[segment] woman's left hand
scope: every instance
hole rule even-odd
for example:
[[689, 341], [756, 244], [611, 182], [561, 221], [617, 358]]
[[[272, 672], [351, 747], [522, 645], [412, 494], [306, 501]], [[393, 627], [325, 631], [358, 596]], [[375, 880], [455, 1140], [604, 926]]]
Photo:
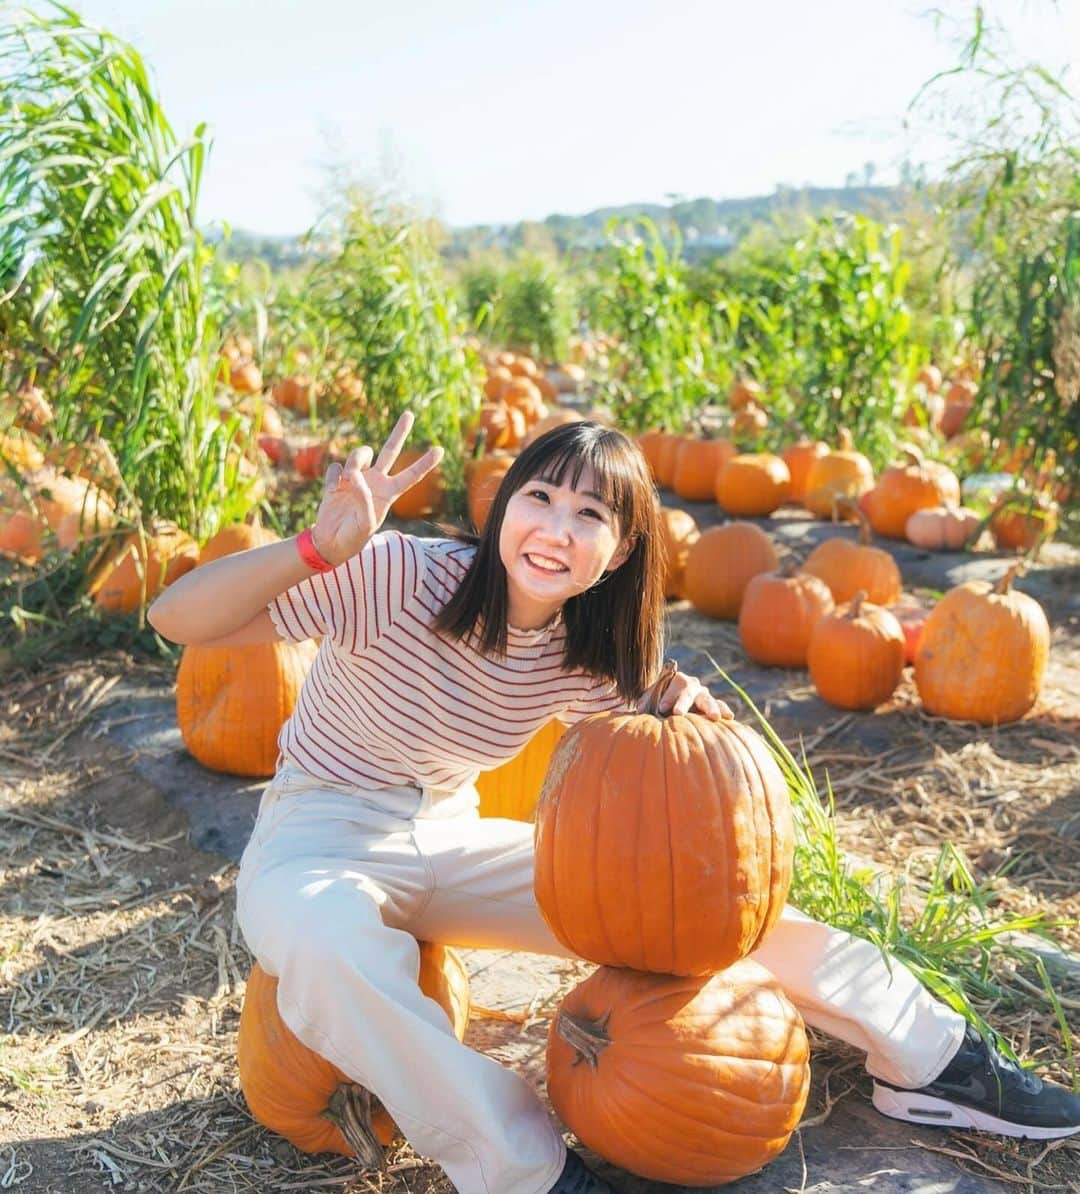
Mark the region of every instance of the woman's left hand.
[[659, 703], [659, 713], [663, 715], [678, 715], [692, 712], [697, 713], [713, 721], [734, 720], [734, 713], [726, 703], [714, 697], [698, 678], [677, 672], [664, 690]]

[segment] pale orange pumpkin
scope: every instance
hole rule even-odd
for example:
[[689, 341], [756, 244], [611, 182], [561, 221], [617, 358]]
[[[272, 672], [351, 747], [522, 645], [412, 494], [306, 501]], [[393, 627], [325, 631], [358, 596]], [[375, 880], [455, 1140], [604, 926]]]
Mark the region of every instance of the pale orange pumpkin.
[[[383, 1160], [382, 1146], [391, 1143], [397, 1127], [376, 1099], [338, 1068], [302, 1043], [282, 1020], [277, 1007], [277, 980], [255, 963], [248, 977], [237, 1035], [237, 1057], [240, 1085], [253, 1117], [306, 1153], [331, 1152], [354, 1157], [366, 1168], [380, 1168]], [[463, 1040], [469, 1014], [469, 981], [461, 958], [451, 948], [420, 942], [419, 988], [445, 1010], [457, 1040]]]
[[752, 578], [745, 590], [738, 621], [740, 640], [749, 657], [762, 666], [805, 668], [810, 637], [818, 620], [833, 609], [834, 601], [827, 585], [813, 574], [797, 572], [793, 565], [779, 571], [762, 573]]
[[238, 393], [254, 394], [260, 392], [262, 388], [262, 374], [257, 365], [250, 361], [232, 365], [230, 369], [229, 380], [231, 388]]
[[890, 611], [865, 601], [866, 594], [860, 590], [848, 604], [821, 618], [811, 632], [807, 655], [807, 662], [811, 679], [819, 695], [830, 704], [840, 708], [855, 710], [871, 710], [891, 698], [900, 681], [905, 661], [905, 635], [899, 622]]
[[[870, 461], [861, 453], [854, 450], [850, 433], [842, 428], [839, 438], [840, 446], [812, 463], [807, 476], [806, 491], [803, 501], [806, 508], [820, 518], [832, 518], [838, 499], [847, 498], [858, 499], [874, 486], [874, 474]], [[847, 517], [856, 517], [852, 512]]]
[[557, 1115], [585, 1145], [621, 1168], [651, 1182], [711, 1188], [756, 1171], [782, 1152], [802, 1115], [810, 1087], [809, 1049], [803, 1021], [771, 973], [748, 958], [712, 976], [689, 978], [602, 967], [563, 999], [549, 1032], [546, 1060], [548, 1093]]
[[503, 389], [513, 378], [511, 370], [504, 366], [497, 366], [489, 371], [484, 383], [483, 392], [486, 398], [496, 401], [501, 399]]
[[779, 562], [776, 550], [768, 535], [752, 523], [736, 521], [707, 529], [689, 549], [684, 570], [683, 585], [685, 594], [696, 610], [710, 617], [724, 619], [737, 619], [744, 592], [751, 578], [757, 574], [774, 570]]
[[665, 597], [675, 598], [683, 596], [683, 584], [687, 557], [690, 549], [700, 536], [700, 532], [692, 514], [676, 508], [662, 507], [660, 511], [660, 524], [662, 535], [662, 552], [665, 563]]
[[948, 439], [955, 437], [962, 431], [974, 407], [979, 388], [974, 381], [957, 379], [951, 383], [946, 393], [940, 428], [943, 435]]
[[763, 387], [751, 378], [745, 377], [737, 377], [732, 386], [729, 398], [729, 403], [732, 411], [740, 411], [750, 405], [758, 405], [764, 395]]
[[787, 466], [780, 457], [767, 453], [754, 453], [732, 456], [715, 476], [715, 499], [728, 514], [747, 517], [766, 517], [786, 501], [790, 493], [790, 474]]
[[[534, 887], [540, 912], [556, 937], [577, 955], [597, 963], [672, 974], [705, 974], [722, 969], [750, 953], [779, 919], [791, 878], [793, 831], [787, 783], [763, 740], [752, 729], [732, 720], [715, 722], [697, 714], [663, 717], [651, 712], [595, 714], [570, 727], [554, 750], [537, 807]], [[649, 694], [653, 711], [676, 670], [669, 664]]]
[[923, 704], [930, 713], [948, 718], [990, 725], [1018, 720], [1032, 708], [1040, 692], [1049, 653], [1050, 630], [1044, 610], [1032, 597], [1010, 588], [1020, 566], [1015, 564], [994, 586], [984, 581], [971, 581], [951, 589], [937, 604], [926, 620], [915, 661], [915, 679]]
[[543, 781], [554, 748], [567, 729], [560, 721], [553, 719], [538, 731], [517, 755], [493, 770], [481, 773], [476, 782], [476, 788], [480, 798], [479, 812], [481, 817], [499, 817], [529, 822], [533, 820]]
[[963, 507], [942, 505], [918, 510], [909, 516], [905, 525], [905, 536], [915, 546], [930, 550], [961, 550], [982, 524], [982, 519], [976, 511]]

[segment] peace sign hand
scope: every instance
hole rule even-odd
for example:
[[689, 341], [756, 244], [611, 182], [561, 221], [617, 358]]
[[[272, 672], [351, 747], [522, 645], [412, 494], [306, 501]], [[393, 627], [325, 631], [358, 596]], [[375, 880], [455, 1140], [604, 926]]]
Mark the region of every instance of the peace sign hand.
[[373, 448], [366, 446], [353, 449], [343, 465], [332, 463], [326, 471], [324, 495], [312, 530], [313, 543], [320, 556], [337, 566], [359, 552], [384, 521], [393, 502], [437, 466], [443, 456], [442, 447], [432, 447], [415, 462], [394, 476], [389, 475], [413, 426], [414, 416], [406, 411], [401, 416], [373, 464]]

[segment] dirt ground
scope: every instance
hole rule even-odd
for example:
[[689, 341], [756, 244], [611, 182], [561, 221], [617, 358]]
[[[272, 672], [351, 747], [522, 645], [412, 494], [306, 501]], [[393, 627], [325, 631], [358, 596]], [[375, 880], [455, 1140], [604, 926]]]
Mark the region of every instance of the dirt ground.
[[[235, 1036], [250, 959], [234, 916], [233, 864], [190, 847], [187, 820], [138, 774], [133, 758], [102, 739], [98, 718], [117, 679], [131, 676], [132, 659], [116, 653], [5, 677], [0, 697], [0, 1188], [49, 1194], [96, 1194], [105, 1190], [195, 1192], [311, 1190], [449, 1193], [449, 1183], [402, 1144], [392, 1147], [384, 1174], [358, 1174], [348, 1159], [304, 1156], [251, 1120], [236, 1081]], [[1080, 622], [1065, 602], [1049, 611], [1054, 628], [1051, 669], [1040, 703], [1027, 720], [995, 731], [944, 722], [922, 713], [909, 678], [888, 707], [857, 717], [821, 706], [806, 742], [814, 773], [832, 777], [844, 843], [862, 857], [896, 868], [933, 856], [944, 839], [962, 849], [978, 879], [992, 879], [1002, 908], [1015, 913], [1042, 912], [1065, 921], [1058, 940], [1080, 949]], [[938, 1133], [939, 1148], [972, 1175], [1026, 1190], [1080, 1190], [1080, 1144], [1006, 1141], [960, 1133]], [[524, 1069], [542, 1087], [538, 1049], [557, 999], [589, 968], [547, 961], [542, 983], [505, 986], [506, 1004], [474, 1018], [469, 1041]], [[986, 1011], [1017, 1049], [1050, 1076], [1072, 1082], [1061, 1028], [1040, 988], [1017, 976], [1011, 1001]], [[733, 625], [706, 621], [681, 604], [671, 610], [671, 643], [686, 659], [710, 659], [761, 692], [762, 676], [744, 662]], [[814, 1094], [805, 1119], [818, 1122], [840, 1099], [866, 1098], [868, 1087], [857, 1059], [831, 1043], [817, 1042]], [[814, 698], [805, 673], [772, 673], [763, 708], [792, 746]], [[1080, 1030], [1080, 984], [1068, 980], [1059, 987], [1071, 1031]], [[141, 663], [141, 679], [167, 688], [172, 678], [165, 666]], [[469, 959], [475, 971], [491, 961]]]

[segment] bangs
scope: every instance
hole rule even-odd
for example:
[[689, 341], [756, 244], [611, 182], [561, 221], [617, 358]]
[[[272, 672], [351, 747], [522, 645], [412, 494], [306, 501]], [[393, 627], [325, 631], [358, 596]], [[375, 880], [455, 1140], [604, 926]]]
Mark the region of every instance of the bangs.
[[623, 437], [617, 433], [604, 434], [606, 429], [598, 428], [598, 434], [579, 442], [559, 444], [544, 458], [536, 462], [532, 475], [535, 479], [557, 486], [568, 483], [571, 489], [577, 491], [586, 468], [591, 470], [597, 498], [611, 509], [624, 524], [634, 509], [635, 473], [634, 462], [627, 451]]

